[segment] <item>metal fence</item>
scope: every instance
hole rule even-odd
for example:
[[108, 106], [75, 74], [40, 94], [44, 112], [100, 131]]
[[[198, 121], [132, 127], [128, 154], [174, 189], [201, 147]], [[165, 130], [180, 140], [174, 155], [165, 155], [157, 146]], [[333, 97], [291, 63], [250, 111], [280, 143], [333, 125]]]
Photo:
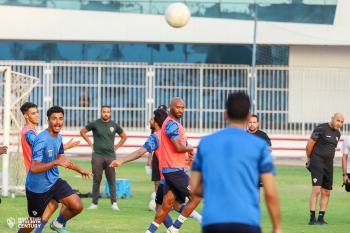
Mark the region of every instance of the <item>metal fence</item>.
[[[12, 66], [12, 70], [40, 78], [41, 83], [33, 91], [29, 100], [38, 105], [41, 113], [41, 121], [38, 128], [45, 127], [46, 121], [45, 112], [51, 105], [59, 105], [65, 108], [65, 129], [76, 130], [100, 116], [101, 105], [112, 105], [112, 118], [123, 127], [130, 131], [145, 131], [149, 129], [148, 122], [154, 108], [162, 104], [168, 104], [172, 97], [178, 96], [184, 99], [186, 107], [183, 123], [187, 131], [202, 133], [209, 132], [226, 126], [223, 116], [225, 100], [229, 92], [238, 91], [248, 92], [253, 89], [256, 97], [253, 112], [260, 116], [261, 128], [271, 134], [289, 134], [304, 135], [309, 133], [317, 123], [325, 122], [329, 120], [333, 112], [334, 108], [322, 106], [322, 94], [327, 86], [326, 80], [322, 80], [315, 92], [315, 98], [320, 104], [327, 117], [316, 119], [308, 117], [316, 112], [318, 105], [302, 98], [313, 88], [308, 86], [310, 81], [329, 71], [329, 79], [336, 74], [342, 86], [350, 85], [350, 69], [340, 69], [332, 70], [320, 68], [316, 69], [263, 66], [258, 66], [255, 81], [254, 88], [250, 88], [251, 66], [195, 64], [169, 64], [163, 63], [151, 65], [143, 63], [85, 62], [70, 62], [54, 61], [49, 63], [43, 62], [19, 61], [0, 61], [0, 65]], [[347, 105], [338, 104], [341, 112], [348, 114]], [[350, 97], [350, 93], [345, 91], [342, 96], [334, 96], [334, 98], [344, 99], [344, 97]], [[350, 130], [347, 123], [343, 129], [344, 134]], [[1, 102], [2, 95], [0, 95], [1, 113], [3, 109]], [[334, 86], [330, 87], [334, 91], [338, 91]], [[303, 107], [299, 108], [301, 102]]]

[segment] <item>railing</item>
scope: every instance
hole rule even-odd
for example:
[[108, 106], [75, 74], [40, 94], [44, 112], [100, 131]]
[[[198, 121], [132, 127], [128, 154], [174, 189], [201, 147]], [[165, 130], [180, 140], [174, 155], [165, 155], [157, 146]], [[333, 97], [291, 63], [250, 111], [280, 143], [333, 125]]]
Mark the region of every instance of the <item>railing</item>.
[[[197, 133], [211, 132], [224, 127], [226, 123], [223, 116], [227, 94], [234, 91], [243, 91], [249, 93], [251, 72], [251, 66], [195, 64], [172, 64], [162, 63], [151, 65], [140, 63], [86, 62], [68, 62], [54, 61], [49, 63], [25, 61], [0, 61], [0, 65], [11, 66], [12, 70], [40, 78], [40, 83], [32, 92], [30, 100], [38, 105], [41, 113], [40, 129], [46, 126], [46, 110], [53, 105], [61, 105], [65, 110], [65, 129], [70, 130], [77, 130], [93, 120], [99, 118], [101, 106], [105, 104], [112, 106], [112, 119], [116, 121], [127, 130], [146, 132], [149, 128], [148, 121], [156, 107], [162, 104], [168, 105], [172, 97], [178, 96], [184, 99], [186, 106], [183, 123], [187, 131]], [[350, 97], [350, 70], [342, 68], [296, 68], [272, 66], [258, 66], [254, 89], [256, 98], [253, 112], [259, 116], [261, 129], [276, 135], [286, 134], [305, 135], [309, 134], [316, 124], [329, 121], [334, 112], [343, 112], [348, 120], [350, 116], [347, 101]], [[3, 80], [0, 79], [0, 112], [3, 117], [2, 91]], [[349, 124], [345, 124], [343, 128], [343, 134], [349, 132]]]
[[[175, 2], [183, 2], [187, 4], [190, 9], [193, 16], [200, 17], [225, 18], [248, 20], [254, 19], [254, 12], [256, 8], [258, 12], [258, 19], [264, 21], [294, 22], [301, 23], [333, 24], [337, 2], [337, 0], [317, 0], [309, 1], [277, 0], [237, 0], [233, 1], [217, 0], [181, 0]], [[12, 0], [0, 1], [0, 4], [6, 5], [25, 6], [47, 8], [102, 11], [147, 14], [157, 14], [163, 15], [166, 9], [173, 0], [119, 0], [35, 0], [37, 1], [23, 0], [14, 1]], [[257, 3], [257, 8], [254, 7]]]

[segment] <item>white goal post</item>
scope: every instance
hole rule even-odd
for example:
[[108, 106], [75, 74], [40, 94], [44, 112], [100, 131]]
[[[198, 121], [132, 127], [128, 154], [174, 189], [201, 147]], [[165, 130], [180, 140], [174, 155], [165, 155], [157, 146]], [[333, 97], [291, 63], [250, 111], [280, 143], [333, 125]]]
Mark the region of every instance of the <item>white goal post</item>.
[[[2, 67], [0, 65], [0, 73], [2, 73], [3, 95], [3, 137], [2, 144], [8, 147], [7, 154], [2, 155], [2, 183], [1, 187], [3, 196], [7, 197], [9, 194], [9, 190], [19, 188], [16, 186], [23, 186], [24, 184], [23, 179], [20, 183], [16, 177], [13, 182], [9, 182], [10, 178], [9, 174], [16, 176], [21, 173], [16, 165], [13, 169], [10, 165], [10, 161], [15, 161], [19, 162], [20, 158], [22, 157], [20, 149], [20, 131], [23, 124], [23, 118], [20, 112], [19, 108], [28, 98], [34, 87], [39, 83], [39, 79], [35, 77], [13, 71], [10, 66]], [[21, 160], [22, 164], [23, 160]]]

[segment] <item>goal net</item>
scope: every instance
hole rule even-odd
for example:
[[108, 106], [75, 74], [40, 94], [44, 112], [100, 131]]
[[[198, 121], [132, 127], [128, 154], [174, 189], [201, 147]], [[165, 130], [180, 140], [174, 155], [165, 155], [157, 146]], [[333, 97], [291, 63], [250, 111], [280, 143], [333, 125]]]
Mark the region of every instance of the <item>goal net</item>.
[[0, 176], [2, 196], [8, 196], [10, 191], [12, 193], [24, 192], [24, 187], [26, 174], [24, 166], [20, 140], [21, 134], [21, 129], [24, 124], [24, 119], [20, 111], [20, 107], [24, 102], [28, 101], [29, 96], [34, 87], [39, 83], [39, 79], [25, 74], [12, 71], [10, 67], [0, 67], [0, 108], [1, 106], [0, 115], [0, 130], [2, 131], [1, 138], [2, 139], [0, 145], [8, 146], [7, 154], [1, 156], [2, 163]]

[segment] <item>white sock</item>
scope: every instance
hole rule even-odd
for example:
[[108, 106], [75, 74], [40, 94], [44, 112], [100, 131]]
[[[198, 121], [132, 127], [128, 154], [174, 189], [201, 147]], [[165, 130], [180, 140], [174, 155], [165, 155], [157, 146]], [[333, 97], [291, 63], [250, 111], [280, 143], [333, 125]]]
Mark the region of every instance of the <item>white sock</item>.
[[196, 211], [194, 210], [190, 215], [190, 217], [194, 219], [199, 223], [201, 224], [202, 220], [202, 218], [201, 214], [200, 214]]
[[56, 219], [53, 223], [54, 226], [58, 228], [62, 228], [63, 226], [63, 224], [59, 223]]

